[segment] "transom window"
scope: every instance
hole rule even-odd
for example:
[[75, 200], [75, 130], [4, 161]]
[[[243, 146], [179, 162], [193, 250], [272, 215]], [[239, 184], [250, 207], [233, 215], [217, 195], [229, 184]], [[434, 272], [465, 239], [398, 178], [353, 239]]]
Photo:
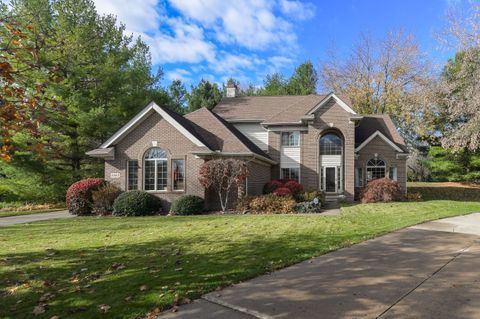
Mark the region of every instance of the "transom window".
[[292, 132], [282, 132], [281, 138], [282, 146], [299, 146], [300, 132], [298, 131], [294, 131]]
[[370, 181], [375, 179], [384, 178], [386, 175], [386, 165], [385, 161], [381, 159], [373, 158], [368, 161], [366, 167], [367, 177], [367, 181]]
[[342, 155], [342, 148], [343, 150], [342, 143], [342, 139], [337, 135], [333, 133], [328, 133], [324, 135], [323, 135], [320, 140], [320, 155]]
[[167, 180], [168, 176], [167, 169], [167, 154], [165, 150], [155, 147], [157, 148], [151, 148], [146, 151], [144, 157], [144, 189], [148, 191], [163, 191], [167, 190]]

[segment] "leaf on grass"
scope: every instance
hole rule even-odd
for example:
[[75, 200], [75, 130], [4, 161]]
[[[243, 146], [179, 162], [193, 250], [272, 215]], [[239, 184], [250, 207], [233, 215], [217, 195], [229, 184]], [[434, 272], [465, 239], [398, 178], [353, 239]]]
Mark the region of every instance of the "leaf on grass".
[[102, 304], [98, 306], [99, 310], [103, 313], [107, 313], [111, 308], [111, 306], [106, 304]]
[[39, 315], [45, 313], [45, 307], [41, 305], [37, 305], [39, 306], [35, 306], [32, 312], [35, 315]]

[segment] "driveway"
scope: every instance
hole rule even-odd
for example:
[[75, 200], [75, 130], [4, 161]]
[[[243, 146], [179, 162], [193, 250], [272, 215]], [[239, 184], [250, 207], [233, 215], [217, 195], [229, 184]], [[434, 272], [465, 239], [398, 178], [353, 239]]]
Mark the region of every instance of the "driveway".
[[43, 213], [27, 215], [16, 216], [4, 217], [0, 218], [0, 226], [5, 226], [17, 224], [28, 223], [38, 221], [54, 219], [61, 218], [68, 218], [75, 217], [66, 210], [62, 211], [59, 211]]
[[178, 312], [162, 314], [158, 319], [175, 318], [211, 318], [247, 319], [256, 318], [440, 318], [480, 318], [480, 223], [480, 213], [431, 222], [408, 228], [309, 260], [285, 269], [206, 295], [191, 304], [179, 307]]

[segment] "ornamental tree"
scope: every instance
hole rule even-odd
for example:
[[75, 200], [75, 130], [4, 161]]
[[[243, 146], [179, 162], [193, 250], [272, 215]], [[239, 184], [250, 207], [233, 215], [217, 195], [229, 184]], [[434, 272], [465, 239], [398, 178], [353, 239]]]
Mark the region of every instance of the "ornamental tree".
[[199, 180], [203, 187], [207, 189], [211, 188], [215, 191], [219, 198], [222, 212], [226, 212], [232, 191], [236, 188], [238, 190], [244, 183], [249, 173], [247, 165], [245, 161], [229, 158], [223, 158], [206, 161], [201, 167], [199, 174], [200, 175]]

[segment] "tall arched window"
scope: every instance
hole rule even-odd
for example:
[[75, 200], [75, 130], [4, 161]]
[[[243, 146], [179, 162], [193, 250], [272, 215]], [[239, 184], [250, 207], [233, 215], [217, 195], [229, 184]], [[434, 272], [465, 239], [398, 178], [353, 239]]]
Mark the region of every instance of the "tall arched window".
[[376, 179], [385, 177], [386, 173], [386, 165], [385, 161], [381, 159], [373, 158], [368, 161], [366, 166], [367, 176], [367, 181], [370, 181]]
[[166, 151], [160, 148], [156, 147], [147, 150], [144, 155], [144, 190], [151, 191], [162, 191], [167, 190], [167, 179], [168, 175], [167, 170], [167, 155]]
[[328, 133], [324, 135], [323, 135], [320, 140], [320, 155], [342, 155], [342, 140], [339, 136], [334, 133]]

